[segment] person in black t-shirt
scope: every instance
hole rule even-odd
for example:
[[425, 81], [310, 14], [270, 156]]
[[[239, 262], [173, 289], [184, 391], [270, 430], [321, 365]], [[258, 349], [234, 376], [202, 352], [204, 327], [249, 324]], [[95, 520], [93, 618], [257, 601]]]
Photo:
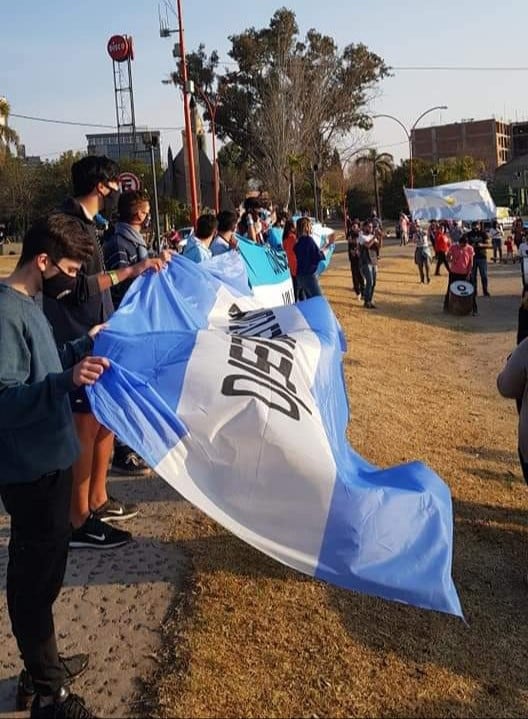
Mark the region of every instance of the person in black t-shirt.
[[351, 223], [351, 225], [347, 234], [348, 250], [348, 255], [350, 263], [353, 287], [355, 293], [358, 299], [363, 299], [365, 283], [360, 267], [360, 251], [359, 242], [360, 226], [359, 222], [355, 221]]
[[475, 253], [472, 274], [472, 283], [474, 287], [475, 297], [477, 296], [477, 274], [479, 272], [482, 284], [483, 295], [489, 298], [488, 284], [487, 261], [487, 250], [491, 248], [488, 235], [485, 231], [481, 229], [481, 224], [478, 222], [473, 222], [470, 230], [465, 236], [467, 241], [473, 248]]

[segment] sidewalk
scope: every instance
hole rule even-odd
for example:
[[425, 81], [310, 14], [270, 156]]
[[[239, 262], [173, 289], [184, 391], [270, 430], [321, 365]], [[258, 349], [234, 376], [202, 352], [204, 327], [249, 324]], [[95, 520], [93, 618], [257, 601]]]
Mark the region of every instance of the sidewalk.
[[[140, 704], [142, 683], [147, 681], [157, 666], [157, 653], [160, 647], [160, 631], [169, 607], [186, 571], [187, 563], [176, 542], [166, 539], [173, 517], [187, 506], [175, 491], [159, 478], [114, 478], [111, 482], [111, 490], [121, 499], [140, 503], [140, 512], [136, 518], [122, 525], [133, 532], [135, 541], [121, 548], [106, 551], [79, 549], [71, 550], [64, 588], [55, 606], [56, 629], [60, 652], [66, 655], [82, 652], [90, 653], [90, 668], [73, 686], [96, 715], [105, 718], [116, 717], [145, 716]], [[5, 598], [5, 579], [9, 531], [8, 518], [2, 511], [0, 515], [0, 610], [2, 653], [0, 668], [0, 717], [22, 717], [26, 714], [14, 712], [16, 681], [21, 665], [16, 645], [11, 633]]]

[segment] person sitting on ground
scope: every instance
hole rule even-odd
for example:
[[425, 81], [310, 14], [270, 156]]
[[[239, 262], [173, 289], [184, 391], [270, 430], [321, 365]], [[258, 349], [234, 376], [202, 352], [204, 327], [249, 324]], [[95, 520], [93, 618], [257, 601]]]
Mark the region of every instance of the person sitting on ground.
[[215, 236], [218, 224], [217, 218], [211, 214], [203, 214], [198, 218], [194, 233], [189, 237], [183, 253], [183, 256], [197, 263], [206, 261], [212, 258], [212, 254], [211, 245]]
[[89, 719], [92, 715], [78, 696], [69, 692], [65, 684], [87, 668], [87, 654], [64, 657], [59, 655], [53, 621], [53, 605], [61, 590], [65, 572], [71, 531], [70, 518], [70, 501], [72, 489], [72, 465], [81, 451], [68, 395], [78, 387], [94, 384], [109, 365], [108, 360], [90, 356], [94, 337], [102, 327], [95, 327], [86, 335], [57, 349], [50, 326], [35, 298], [40, 293], [54, 297], [63, 280], [75, 280], [83, 265], [89, 262], [93, 251], [92, 241], [75, 217], [57, 213], [35, 223], [25, 235], [20, 259], [13, 273], [0, 284], [0, 495], [11, 522], [6, 591], [9, 617], [25, 668], [19, 678], [16, 697], [17, 711], [30, 706], [32, 719]]
[[210, 247], [212, 256], [216, 256], [230, 251], [236, 249], [238, 244], [235, 233], [238, 220], [238, 216], [236, 212], [228, 210], [223, 210], [218, 215], [218, 222], [217, 233]]
[[[473, 269], [474, 256], [475, 254], [472, 246], [468, 244], [466, 235], [461, 236], [459, 243], [451, 245], [447, 253], [447, 259], [449, 270], [447, 289], [444, 301], [444, 305], [443, 309], [447, 312], [449, 308], [449, 297], [450, 287], [452, 283], [458, 280], [471, 282]], [[473, 315], [477, 314], [477, 307], [476, 294], [474, 290], [473, 295]]]
[[296, 227], [298, 240], [294, 247], [294, 251], [297, 259], [297, 282], [298, 290], [304, 294], [304, 298], [307, 299], [322, 295], [317, 275], [318, 266], [320, 261], [325, 259], [324, 251], [330, 242], [321, 249], [318, 246], [312, 236], [312, 224], [309, 218], [305, 217], [301, 217], [297, 221]]

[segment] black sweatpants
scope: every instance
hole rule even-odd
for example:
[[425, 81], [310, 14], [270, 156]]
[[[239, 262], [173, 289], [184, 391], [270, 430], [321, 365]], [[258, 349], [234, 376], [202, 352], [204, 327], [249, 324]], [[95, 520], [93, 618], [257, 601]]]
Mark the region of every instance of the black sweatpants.
[[71, 529], [69, 517], [72, 483], [71, 470], [46, 475], [33, 482], [0, 486], [0, 495], [11, 520], [11, 532], [7, 573], [7, 604], [13, 632], [26, 668], [32, 677], [37, 692], [45, 697], [58, 691], [63, 684], [64, 672], [59, 660], [53, 620], [52, 607], [61, 590], [65, 573]]

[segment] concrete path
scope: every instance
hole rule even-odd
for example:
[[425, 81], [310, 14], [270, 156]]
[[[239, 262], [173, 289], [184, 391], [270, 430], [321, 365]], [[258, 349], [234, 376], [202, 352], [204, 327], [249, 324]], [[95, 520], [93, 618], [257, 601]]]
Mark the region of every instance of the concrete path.
[[[79, 652], [89, 652], [91, 659], [89, 670], [74, 685], [74, 690], [82, 696], [96, 715], [103, 718], [140, 716], [141, 683], [148, 679], [157, 666], [156, 655], [160, 647], [160, 630], [172, 600], [179, 588], [186, 568], [186, 561], [175, 543], [166, 540], [171, 518], [187, 506], [175, 491], [159, 478], [112, 478], [111, 490], [118, 498], [139, 503], [141, 511], [136, 518], [120, 526], [131, 530], [136, 541], [120, 548], [106, 551], [83, 549], [71, 550], [64, 588], [55, 606], [56, 629], [61, 653], [67, 655]], [[0, 717], [26, 716], [14, 711], [16, 681], [21, 665], [16, 645], [11, 633], [5, 598], [5, 576], [9, 530], [8, 518], [3, 512], [0, 516], [0, 659]]]

